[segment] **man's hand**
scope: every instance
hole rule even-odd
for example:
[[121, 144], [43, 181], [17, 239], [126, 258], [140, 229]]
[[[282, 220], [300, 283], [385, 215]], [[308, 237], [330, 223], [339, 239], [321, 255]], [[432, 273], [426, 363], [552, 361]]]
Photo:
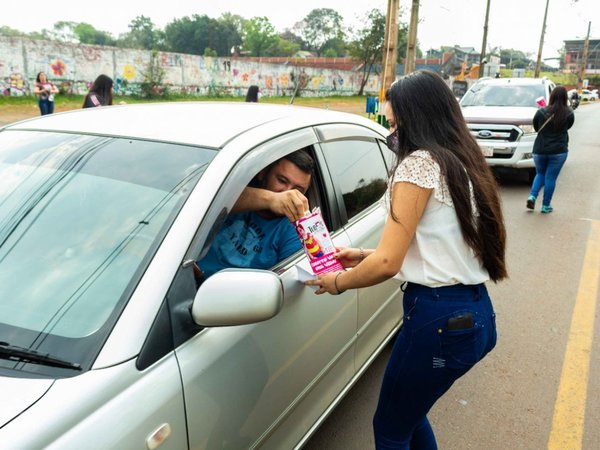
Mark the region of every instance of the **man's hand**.
[[292, 223], [302, 218], [309, 209], [308, 200], [302, 193], [295, 189], [282, 192], [273, 192], [273, 197], [272, 202], [269, 207], [271, 211], [278, 215], [286, 216]]
[[246, 187], [238, 199], [231, 212], [253, 211], [268, 210], [279, 216], [285, 216], [292, 222], [294, 222], [302, 217], [309, 209], [308, 199], [299, 191], [295, 189], [281, 192], [275, 192], [260, 188]]

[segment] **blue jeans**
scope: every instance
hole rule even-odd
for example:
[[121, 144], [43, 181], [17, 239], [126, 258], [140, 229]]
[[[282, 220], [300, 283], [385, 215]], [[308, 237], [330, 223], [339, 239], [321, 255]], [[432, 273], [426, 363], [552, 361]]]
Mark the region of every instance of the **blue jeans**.
[[556, 185], [556, 181], [561, 170], [567, 158], [568, 154], [566, 151], [565, 153], [548, 155], [540, 154], [533, 154], [533, 157], [536, 168], [536, 174], [529, 194], [537, 199], [538, 194], [542, 187], [544, 188], [543, 202], [541, 203], [545, 206], [550, 206], [553, 195]]
[[43, 115], [52, 114], [54, 111], [54, 101], [50, 101], [47, 99], [40, 99], [38, 102], [39, 108], [42, 116]]
[[[437, 400], [450, 388], [453, 383], [486, 355], [496, 344], [495, 314], [485, 284], [468, 286], [462, 285], [434, 288], [408, 283], [403, 300], [405, 314], [402, 328], [397, 337], [384, 375], [377, 409], [373, 420], [376, 448], [380, 450], [396, 449], [427, 450], [437, 449], [435, 437], [426, 415]], [[473, 320], [472, 325], [466, 324], [460, 329], [448, 330], [448, 318], [471, 313]]]

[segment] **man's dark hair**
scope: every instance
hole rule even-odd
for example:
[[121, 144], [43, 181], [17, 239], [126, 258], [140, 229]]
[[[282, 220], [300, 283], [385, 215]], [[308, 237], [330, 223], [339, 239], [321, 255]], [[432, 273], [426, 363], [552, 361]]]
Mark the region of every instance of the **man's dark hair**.
[[312, 175], [315, 166], [314, 161], [306, 149], [301, 149], [287, 155], [280, 159], [285, 159], [291, 162], [304, 172]]

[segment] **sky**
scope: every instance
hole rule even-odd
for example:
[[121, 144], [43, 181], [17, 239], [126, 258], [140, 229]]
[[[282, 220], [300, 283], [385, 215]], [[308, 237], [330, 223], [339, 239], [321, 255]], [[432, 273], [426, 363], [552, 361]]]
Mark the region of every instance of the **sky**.
[[[7, 26], [25, 32], [40, 31], [45, 28], [52, 29], [54, 23], [60, 21], [86, 22], [99, 30], [111, 32], [116, 38], [121, 33], [127, 32], [129, 23], [140, 14], [149, 17], [156, 26], [162, 29], [173, 20], [196, 14], [217, 18], [224, 12], [231, 12], [247, 19], [257, 16], [266, 16], [278, 32], [292, 27], [312, 10], [318, 8], [332, 8], [344, 17], [344, 25], [359, 28], [363, 26], [361, 20], [370, 9], [377, 8], [383, 12], [387, 11], [387, 0], [371, 0], [364, 2], [357, 0], [304, 0], [297, 2], [286, 2], [282, 0], [171, 0], [167, 2], [157, 2], [145, 0], [104, 0], [95, 4], [94, 12], [90, 12], [90, 4], [79, 0], [53, 0], [49, 2], [33, 0], [30, 8], [25, 8], [17, 1], [5, 1], [1, 7], [0, 26]], [[418, 34], [419, 48], [424, 52], [444, 46], [474, 47], [477, 51], [481, 51], [487, 0], [422, 0], [420, 4]], [[487, 47], [511, 48], [529, 53], [532, 59], [536, 59], [540, 40], [546, 0], [491, 0], [488, 27]], [[588, 23], [592, 20], [590, 38], [600, 38], [600, 0], [549, 0], [549, 6], [542, 58], [556, 58], [564, 40], [586, 38]], [[402, 22], [409, 23], [411, 2], [407, 0], [400, 0]], [[39, 14], [37, 4], [45, 11]]]

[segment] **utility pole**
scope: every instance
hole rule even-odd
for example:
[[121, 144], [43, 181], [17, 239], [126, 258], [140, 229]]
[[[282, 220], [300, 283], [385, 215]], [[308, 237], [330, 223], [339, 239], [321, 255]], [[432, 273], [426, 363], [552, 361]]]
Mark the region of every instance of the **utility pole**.
[[416, 46], [417, 34], [418, 20], [419, 0], [412, 0], [411, 16], [410, 21], [410, 26], [408, 35], [407, 48], [405, 62], [405, 69], [404, 74], [409, 74], [415, 71], [416, 59]]
[[540, 74], [541, 66], [542, 51], [543, 47], [545, 31], [549, 2], [549, 0], [546, 0], [546, 4], [541, 35], [540, 40], [537, 58], [536, 66], [534, 74], [534, 78], [538, 78]]
[[[384, 41], [383, 58], [383, 63], [381, 85], [379, 95], [379, 105], [383, 105], [385, 98], [385, 93], [396, 77], [398, 33], [399, 0], [388, 0]], [[384, 123], [383, 115], [380, 114], [378, 118], [379, 123]], [[380, 106], [380, 111], [383, 109]]]
[[480, 54], [479, 71], [478, 77], [481, 78], [484, 74], [484, 66], [486, 62], [486, 52], [487, 40], [488, 26], [489, 18], [490, 4], [490, 0], [487, 0], [486, 12], [484, 26], [483, 40], [482, 45], [482, 49]]
[[589, 44], [589, 40], [591, 25], [591, 20], [588, 24], [588, 29], [585, 41], [584, 42], [583, 52], [582, 59], [580, 64], [578, 80], [578, 92], [583, 88], [583, 82], [588, 61]]

